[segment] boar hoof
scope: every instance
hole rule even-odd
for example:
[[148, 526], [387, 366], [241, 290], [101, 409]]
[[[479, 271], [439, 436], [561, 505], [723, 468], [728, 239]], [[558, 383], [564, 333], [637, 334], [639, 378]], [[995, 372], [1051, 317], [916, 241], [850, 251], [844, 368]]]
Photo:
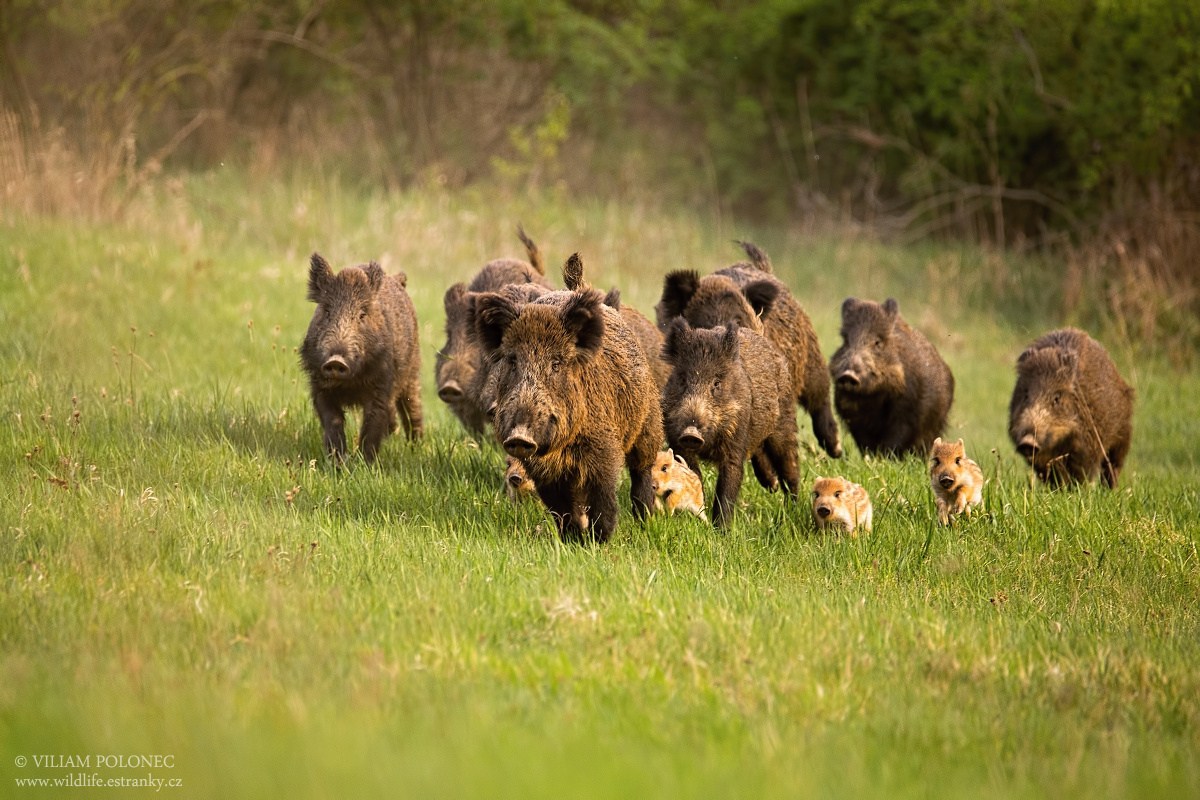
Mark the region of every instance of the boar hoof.
[[438, 389], [438, 395], [441, 400], [448, 403], [460, 400], [463, 396], [463, 392], [459, 384], [454, 381], [448, 381]]
[[1038, 449], [1038, 445], [1036, 439], [1032, 436], [1027, 435], [1021, 439], [1017, 445], [1017, 449], [1020, 454], [1027, 458], [1032, 458]]
[[681, 446], [687, 449], [697, 449], [703, 446], [705, 440], [696, 426], [689, 426], [682, 431], [679, 441]]
[[322, 366], [322, 372], [327, 375], [335, 377], [345, 377], [349, 372], [349, 367], [345, 359], [340, 356], [332, 356], [325, 361]]

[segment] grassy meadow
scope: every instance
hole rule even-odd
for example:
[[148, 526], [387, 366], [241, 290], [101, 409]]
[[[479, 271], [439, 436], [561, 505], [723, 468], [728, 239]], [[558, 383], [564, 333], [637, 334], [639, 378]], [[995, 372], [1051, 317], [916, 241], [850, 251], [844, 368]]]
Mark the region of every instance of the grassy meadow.
[[[889, 248], [849, 234], [808, 234], [566, 197], [534, 199], [467, 192], [368, 195], [320, 178], [264, 181], [220, 172], [149, 183], [116, 223], [25, 217], [0, 218], [0, 577], [0, 797], [125, 796], [155, 793], [153, 788], [31, 788], [17, 779], [63, 777], [78, 770], [37, 764], [35, 755], [93, 756], [87, 774], [177, 779], [161, 797], [972, 797], [1196, 797], [1200, 792], [1200, 376], [1094, 330], [1137, 392], [1134, 445], [1118, 490], [1035, 488], [1005, 434], [1016, 355], [1037, 335], [1061, 324], [1053, 264], [949, 248]], [[814, 320], [826, 358], [836, 349], [839, 306], [845, 295], [898, 298], [902, 314], [936, 343], [958, 378], [949, 436], [961, 436], [986, 473], [985, 512], [948, 530], [937, 527], [924, 462], [864, 460], [848, 439], [844, 461], [826, 459], [802, 417], [802, 479], [838, 472], [867, 486], [876, 504], [875, 532], [857, 539], [814, 536], [807, 511], [746, 481], [741, 509], [727, 535], [689, 517], [632, 521], [625, 482], [620, 527], [605, 547], [561, 545], [537, 505], [512, 506], [501, 493], [502, 451], [471, 441], [435, 397], [432, 374], [445, 288], [496, 256], [521, 254], [514, 226], [521, 221], [555, 268], [577, 249], [593, 282], [652, 316], [664, 272], [679, 267], [714, 270], [739, 259], [734, 237], [758, 242]], [[420, 323], [426, 438], [415, 446], [392, 436], [374, 466], [329, 467], [295, 354], [312, 309], [304, 300], [307, 256], [316, 249], [337, 267], [370, 259], [407, 272]], [[170, 755], [169, 768], [96, 768], [96, 754]]]

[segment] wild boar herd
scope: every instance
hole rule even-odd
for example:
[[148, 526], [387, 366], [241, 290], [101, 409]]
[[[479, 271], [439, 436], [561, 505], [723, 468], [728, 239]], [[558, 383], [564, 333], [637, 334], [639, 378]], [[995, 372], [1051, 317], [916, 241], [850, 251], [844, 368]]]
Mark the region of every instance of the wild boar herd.
[[[592, 289], [577, 253], [565, 263], [561, 291], [550, 285], [538, 246], [518, 227], [528, 259], [498, 258], [444, 292], [446, 342], [436, 355], [436, 394], [474, 437], [491, 432], [507, 454], [505, 488], [513, 499], [535, 494], [550, 512], [563, 539], [606, 541], [617, 527], [621, 470], [629, 473], [631, 509], [639, 520], [657, 508], [705, 515], [700, 463], [714, 464], [717, 475], [711, 509], [712, 524], [727, 526], [736, 508], [747, 461], [761, 486], [795, 499], [800, 491], [797, 404], [809, 415], [817, 444], [833, 459], [843, 454], [835, 410], [863, 454], [899, 458], [911, 453], [927, 457], [931, 490], [942, 525], [981, 505], [984, 477], [962, 442], [941, 439], [954, 396], [955, 377], [932, 343], [903, 319], [895, 298], [881, 303], [851, 297], [842, 303], [841, 345], [826, 362], [810, 319], [758, 246], [739, 241], [748, 259], [705, 276], [687, 269], [667, 273], [654, 322], [621, 301], [619, 292]], [[383, 438], [401, 423], [410, 440], [422, 436], [417, 320], [403, 273], [388, 276], [376, 262], [335, 271], [316, 253], [310, 263], [307, 298], [317, 306], [299, 352], [327, 452], [337, 463], [346, 459], [345, 413], [348, 406], [363, 409], [358, 446], [366, 462], [374, 461]], [[1054, 486], [1099, 479], [1114, 488], [1130, 446], [1133, 393], [1102, 346], [1081, 330], [1061, 329], [1039, 337], [1018, 357], [1008, 434], [1039, 480]], [[818, 477], [812, 486], [813, 525], [852, 533], [871, 530], [874, 512], [866, 489], [841, 477]]]

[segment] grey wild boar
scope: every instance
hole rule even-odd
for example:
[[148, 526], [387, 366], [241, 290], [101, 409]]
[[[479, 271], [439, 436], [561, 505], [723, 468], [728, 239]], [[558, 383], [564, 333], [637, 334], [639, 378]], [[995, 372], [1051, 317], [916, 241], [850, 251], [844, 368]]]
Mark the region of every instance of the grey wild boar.
[[447, 289], [444, 299], [446, 342], [436, 355], [435, 376], [438, 395], [469, 432], [477, 436], [486, 430], [488, 401], [484, 397], [487, 380], [481, 350], [475, 338], [474, 313], [474, 300], [480, 293], [498, 291], [505, 286], [535, 286], [548, 291], [550, 285], [544, 274], [544, 266], [537, 245], [518, 227], [518, 235], [527, 250], [528, 261], [510, 258], [496, 259], [484, 265], [469, 283], [456, 283]]
[[339, 462], [346, 455], [345, 408], [352, 405], [364, 409], [359, 441], [361, 453], [366, 462], [374, 461], [383, 438], [395, 429], [398, 415], [410, 440], [421, 436], [423, 426], [419, 381], [419, 356], [416, 314], [406, 290], [406, 277], [402, 274], [387, 276], [377, 263], [346, 268], [335, 274], [327, 261], [315, 252], [311, 257], [307, 297], [317, 305], [300, 351], [301, 364], [309, 377], [313, 406], [322, 426], [324, 447]]
[[841, 347], [833, 354], [829, 369], [835, 383], [835, 406], [859, 448], [865, 453], [899, 457], [911, 452], [925, 454], [944, 428], [953, 399], [955, 382], [951, 370], [931, 343], [900, 316], [897, 300], [889, 298], [884, 304], [848, 297], [842, 305]]
[[564, 538], [606, 541], [619, 524], [616, 491], [622, 464], [630, 474], [632, 511], [643, 519], [654, 501], [650, 472], [663, 437], [659, 399], [646, 357], [616, 310], [604, 305], [602, 295], [593, 289], [580, 292], [552, 292], [524, 305], [500, 293], [485, 293], [476, 300], [476, 330], [495, 377], [494, 432], [507, 453], [520, 461]]
[[1104, 347], [1081, 330], [1069, 328], [1050, 332], [1033, 342], [1017, 359], [1017, 380], [1010, 404], [1009, 436], [1020, 454], [1031, 464], [1037, 477], [1053, 485], [1093, 481], [1099, 476], [1107, 487], [1114, 489], [1131, 445], [1134, 390], [1124, 381]]
[[[663, 393], [664, 424], [669, 446], [684, 457], [691, 469], [699, 474], [699, 458], [717, 464], [718, 474], [712, 509], [713, 524], [726, 527], [736, 506], [744, 474], [744, 462], [757, 452], [791, 497], [796, 494], [798, 482], [797, 429], [790, 375], [785, 357], [762, 336], [733, 322], [715, 329], [695, 329], [679, 317], [670, 324], [664, 347], [664, 358], [674, 367]], [[759, 481], [768, 484], [757, 470]]]
[[[830, 400], [830, 380], [815, 331], [808, 316], [783, 282], [774, 275], [770, 259], [763, 251], [751, 243], [739, 242], [751, 261], [738, 263], [703, 277], [691, 269], [668, 272], [656, 311], [658, 327], [665, 332], [674, 318], [683, 317], [693, 328], [712, 328], [732, 322], [763, 335], [782, 353], [787, 362], [795, 402], [805, 409], [811, 418], [813, 431], [819, 445], [833, 458], [841, 457], [842, 447]], [[756, 471], [767, 472], [766, 465], [756, 462]]]

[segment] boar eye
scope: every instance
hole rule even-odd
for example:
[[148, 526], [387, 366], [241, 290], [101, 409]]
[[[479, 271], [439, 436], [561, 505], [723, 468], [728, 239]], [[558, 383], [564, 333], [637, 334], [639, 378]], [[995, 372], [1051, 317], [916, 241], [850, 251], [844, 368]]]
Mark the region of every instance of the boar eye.
[[819, 492], [813, 490], [812, 495], [814, 500], [820, 497]]
[[715, 392], [719, 390], [721, 386], [721, 382], [720, 379], [713, 379], [711, 386], [712, 391]]
[[366, 319], [369, 313], [369, 308], [363, 307], [359, 313], [359, 317], [360, 321]]
[[884, 342], [882, 338], [877, 338], [874, 343], [874, 348], [878, 350], [883, 348]]
[[558, 372], [561, 367], [561, 360], [557, 359], [553, 359], [550, 364], [550, 368], [551, 372]]
[[1053, 405], [1059, 405], [1061, 400], [1061, 392], [1056, 392], [1053, 397], [1052, 402]]
[[940, 459], [936, 457], [935, 457], [933, 458], [932, 459], [932, 466], [936, 467], [940, 465]]
[[955, 462], [956, 466], [961, 466], [962, 461], [961, 457], [956, 457]]
[[834, 497], [836, 498], [840, 498], [842, 494], [843, 493], [839, 490], [834, 492]]

